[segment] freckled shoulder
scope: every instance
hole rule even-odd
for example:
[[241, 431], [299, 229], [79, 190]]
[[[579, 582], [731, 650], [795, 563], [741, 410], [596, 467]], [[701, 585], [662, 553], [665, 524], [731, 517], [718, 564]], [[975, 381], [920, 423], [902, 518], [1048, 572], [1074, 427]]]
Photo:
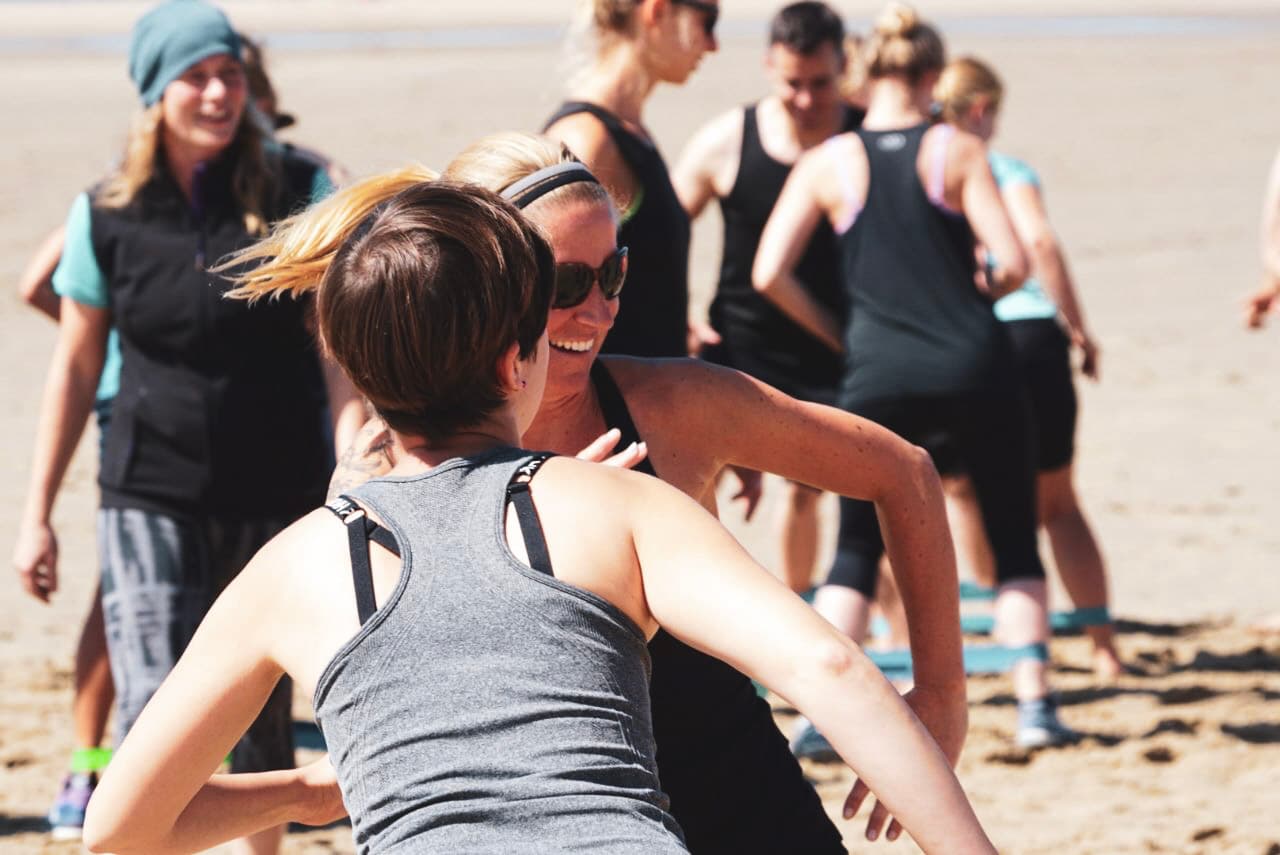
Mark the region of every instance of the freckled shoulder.
[[623, 394], [640, 435], [650, 444], [651, 453], [658, 451], [657, 444], [665, 446], [675, 444], [694, 455], [702, 444], [714, 444], [726, 428], [726, 410], [734, 412], [755, 393], [757, 383], [739, 372], [697, 359], [651, 359], [611, 356], [601, 358]]

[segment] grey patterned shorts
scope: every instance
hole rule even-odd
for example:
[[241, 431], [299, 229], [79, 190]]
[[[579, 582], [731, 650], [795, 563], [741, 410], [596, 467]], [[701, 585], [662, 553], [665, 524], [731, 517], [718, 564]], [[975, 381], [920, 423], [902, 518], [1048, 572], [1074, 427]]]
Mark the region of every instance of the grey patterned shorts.
[[[102, 604], [112, 675], [115, 684], [117, 741], [121, 741], [167, 674], [176, 663], [213, 601], [263, 544], [292, 521], [282, 519], [227, 522], [208, 518], [193, 521], [144, 510], [107, 508], [98, 511], [98, 539], [102, 572]], [[291, 682], [287, 676], [276, 687], [258, 717], [232, 753], [232, 770], [241, 773], [294, 767], [291, 709]]]

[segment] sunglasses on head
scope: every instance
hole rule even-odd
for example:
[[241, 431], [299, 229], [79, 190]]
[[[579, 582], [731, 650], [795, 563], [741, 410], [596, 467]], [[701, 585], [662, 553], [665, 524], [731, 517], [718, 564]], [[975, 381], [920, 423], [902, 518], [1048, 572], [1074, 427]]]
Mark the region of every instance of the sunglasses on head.
[[703, 18], [703, 26], [707, 37], [713, 37], [715, 28], [720, 14], [720, 8], [718, 4], [701, 0], [671, 0], [672, 4], [688, 7], [701, 13]]
[[581, 262], [557, 262], [556, 267], [555, 292], [553, 307], [558, 309], [571, 308], [584, 302], [589, 295], [593, 284], [598, 282], [602, 293], [606, 299], [613, 299], [619, 296], [626, 277], [628, 248], [624, 246], [616, 248], [597, 269]]

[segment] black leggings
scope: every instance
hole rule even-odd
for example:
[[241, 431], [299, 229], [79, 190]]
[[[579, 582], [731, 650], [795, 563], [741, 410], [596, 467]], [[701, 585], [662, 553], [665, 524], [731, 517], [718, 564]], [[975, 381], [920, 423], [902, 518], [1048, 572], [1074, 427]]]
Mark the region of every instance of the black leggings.
[[[905, 397], [857, 403], [845, 408], [882, 425], [927, 450], [943, 475], [966, 471], [973, 483], [995, 558], [997, 579], [1002, 583], [1017, 579], [1044, 579], [1045, 572], [1038, 553], [1034, 446], [1026, 401], [1014, 382], [987, 391], [947, 397]], [[878, 566], [884, 547], [874, 503], [842, 498], [837, 553], [826, 584], [853, 588], [871, 599], [875, 595]]]

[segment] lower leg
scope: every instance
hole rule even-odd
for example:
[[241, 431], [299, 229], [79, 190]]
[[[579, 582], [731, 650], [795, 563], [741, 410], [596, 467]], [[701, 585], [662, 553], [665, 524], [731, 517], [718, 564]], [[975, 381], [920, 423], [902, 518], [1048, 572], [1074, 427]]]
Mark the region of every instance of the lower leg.
[[[1107, 579], [1103, 558], [1091, 529], [1079, 505], [1072, 482], [1072, 469], [1070, 465], [1060, 469], [1040, 474], [1038, 482], [1040, 521], [1049, 537], [1059, 575], [1075, 608], [1107, 608], [1109, 601]], [[1094, 644], [1095, 670], [1104, 676], [1116, 676], [1123, 670], [1114, 644], [1114, 625], [1109, 623], [1091, 626], [1085, 629]]]
[[95, 593], [92, 605], [80, 635], [75, 656], [75, 694], [72, 707], [75, 745], [77, 749], [95, 748], [102, 743], [111, 706], [114, 700], [114, 689], [107, 650], [100, 591], [100, 587]]
[[889, 644], [895, 648], [903, 648], [909, 646], [909, 627], [904, 606], [888, 561], [886, 557], [881, 559], [879, 570], [879, 578], [875, 603], [882, 613], [889, 628]]
[[861, 645], [868, 633], [871, 599], [859, 591], [848, 587], [827, 584], [819, 588], [816, 593], [814, 603], [815, 610], [842, 633]]
[[791, 590], [801, 594], [811, 588], [814, 568], [817, 560], [819, 529], [818, 508], [822, 493], [807, 486], [787, 481], [785, 487], [787, 494], [783, 503], [779, 521], [783, 580]]
[[986, 587], [994, 587], [996, 582], [995, 562], [985, 529], [982, 513], [971, 481], [965, 477], [948, 476], [943, 479], [947, 516], [955, 547], [959, 578], [970, 579]]
[[[1023, 648], [1047, 644], [1049, 636], [1046, 583], [1038, 579], [1018, 579], [1001, 585], [995, 604], [996, 639], [1007, 648]], [[1012, 673], [1015, 697], [1020, 701], [1042, 698], [1048, 695], [1047, 664], [1044, 660], [1036, 657], [1018, 659], [1014, 665]]]

